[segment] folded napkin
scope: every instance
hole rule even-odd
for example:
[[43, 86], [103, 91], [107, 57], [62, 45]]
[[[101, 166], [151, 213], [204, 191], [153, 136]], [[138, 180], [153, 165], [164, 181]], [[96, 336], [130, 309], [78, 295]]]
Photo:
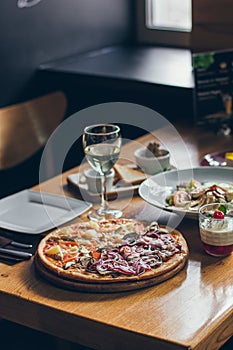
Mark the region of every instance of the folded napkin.
[[[14, 252], [16, 251], [29, 253], [33, 255], [34, 255], [37, 250], [37, 248], [38, 244], [41, 239], [41, 235], [31, 235], [18, 233], [6, 230], [0, 229], [0, 250], [3, 248], [11, 251]], [[0, 257], [0, 261], [10, 263], [16, 263], [29, 258], [27, 257], [23, 257], [15, 256], [4, 251], [0, 251]]]

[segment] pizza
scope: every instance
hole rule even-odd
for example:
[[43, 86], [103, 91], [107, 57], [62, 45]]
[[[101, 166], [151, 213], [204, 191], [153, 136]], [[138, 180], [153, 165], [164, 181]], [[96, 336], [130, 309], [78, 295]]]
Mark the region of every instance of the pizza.
[[48, 271], [63, 278], [75, 281], [89, 283], [138, 281], [152, 278], [165, 274], [181, 265], [184, 266], [188, 255], [188, 247], [184, 238], [179, 231], [159, 226], [157, 222], [147, 223], [131, 219], [119, 218], [121, 219], [111, 219], [98, 222], [90, 221], [81, 221], [76, 224], [55, 230], [44, 237], [40, 242], [37, 251], [37, 258], [40, 264]]

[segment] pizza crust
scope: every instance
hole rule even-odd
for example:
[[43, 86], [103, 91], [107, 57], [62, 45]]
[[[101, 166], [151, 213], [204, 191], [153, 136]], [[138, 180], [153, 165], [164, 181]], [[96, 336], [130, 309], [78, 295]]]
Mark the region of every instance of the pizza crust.
[[[47, 244], [48, 240], [52, 237], [58, 236], [63, 232], [72, 232], [73, 225], [63, 229], [59, 229], [49, 234], [42, 239], [38, 247], [37, 254], [37, 259], [44, 269], [48, 270], [54, 275], [67, 280], [80, 282], [84, 282], [88, 284], [109, 283], [114, 283], [135, 282], [144, 280], [148, 280], [168, 273], [173, 270], [175, 271], [179, 266], [184, 266], [188, 258], [189, 250], [186, 242], [183, 236], [178, 230], [172, 229], [169, 230], [176, 242], [178, 242], [181, 246], [181, 251], [172, 256], [166, 261], [165, 261], [159, 266], [145, 272], [139, 275], [129, 275], [120, 274], [113, 278], [114, 274], [101, 275], [97, 273], [93, 273], [85, 271], [69, 269], [65, 270], [63, 268], [56, 265], [56, 261], [50, 259], [44, 254], [44, 250]], [[141, 224], [141, 222], [128, 219], [118, 219], [113, 221], [116, 225], [120, 225], [127, 222]], [[111, 226], [112, 221], [109, 220], [105, 223], [109, 226]]]
[[[144, 288], [151, 287], [167, 280], [173, 277], [183, 269], [186, 263], [185, 259], [182, 264], [179, 265], [175, 268], [168, 272], [153, 278], [140, 280], [136, 281], [132, 281], [113, 283], [105, 283], [104, 281], [101, 283], [89, 283], [84, 281], [67, 279], [68, 278], [62, 278], [55, 274], [54, 274], [43, 266], [38, 259], [35, 255], [35, 263], [36, 271], [42, 278], [47, 280], [54, 285], [63, 288], [74, 291], [82, 292], [95, 293], [110, 293], [130, 291], [137, 290]], [[178, 283], [181, 283], [180, 278]]]

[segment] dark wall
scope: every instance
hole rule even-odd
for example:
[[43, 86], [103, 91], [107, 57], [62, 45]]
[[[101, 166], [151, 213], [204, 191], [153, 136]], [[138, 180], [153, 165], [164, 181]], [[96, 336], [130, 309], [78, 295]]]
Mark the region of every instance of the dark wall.
[[[131, 19], [132, 13], [133, 0], [0, 0], [0, 108], [42, 95], [60, 87], [51, 79], [44, 79], [37, 73], [39, 64], [71, 55], [112, 45], [126, 43], [132, 40], [132, 31], [133, 23]], [[0, 198], [9, 194], [34, 185], [39, 182], [39, 169], [41, 150], [39, 153], [18, 166], [0, 172], [0, 183], [5, 185], [0, 187]], [[37, 4], [34, 6], [19, 8], [20, 2], [28, 5]]]
[[0, 9], [0, 21], [1, 25], [0, 36], [0, 107], [16, 103], [41, 94], [45, 93], [48, 87], [37, 78], [36, 70], [41, 63], [62, 57], [95, 49], [114, 44], [123, 43], [130, 41], [132, 32], [132, 0], [40, 0], [35, 6], [20, 8], [16, 5], [22, 2], [32, 4], [34, 0], [1, 0]]

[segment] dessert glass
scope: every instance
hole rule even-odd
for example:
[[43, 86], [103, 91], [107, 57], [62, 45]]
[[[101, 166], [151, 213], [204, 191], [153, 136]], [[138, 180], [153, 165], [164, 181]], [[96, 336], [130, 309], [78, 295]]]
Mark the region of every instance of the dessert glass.
[[[202, 241], [205, 252], [213, 256], [225, 256], [231, 254], [233, 250], [233, 203], [213, 203], [211, 204], [207, 204], [203, 206], [199, 209], [199, 225], [201, 241]], [[220, 208], [223, 208], [225, 213], [218, 218], [216, 218], [218, 215], [213, 216], [216, 211], [221, 211]]]

